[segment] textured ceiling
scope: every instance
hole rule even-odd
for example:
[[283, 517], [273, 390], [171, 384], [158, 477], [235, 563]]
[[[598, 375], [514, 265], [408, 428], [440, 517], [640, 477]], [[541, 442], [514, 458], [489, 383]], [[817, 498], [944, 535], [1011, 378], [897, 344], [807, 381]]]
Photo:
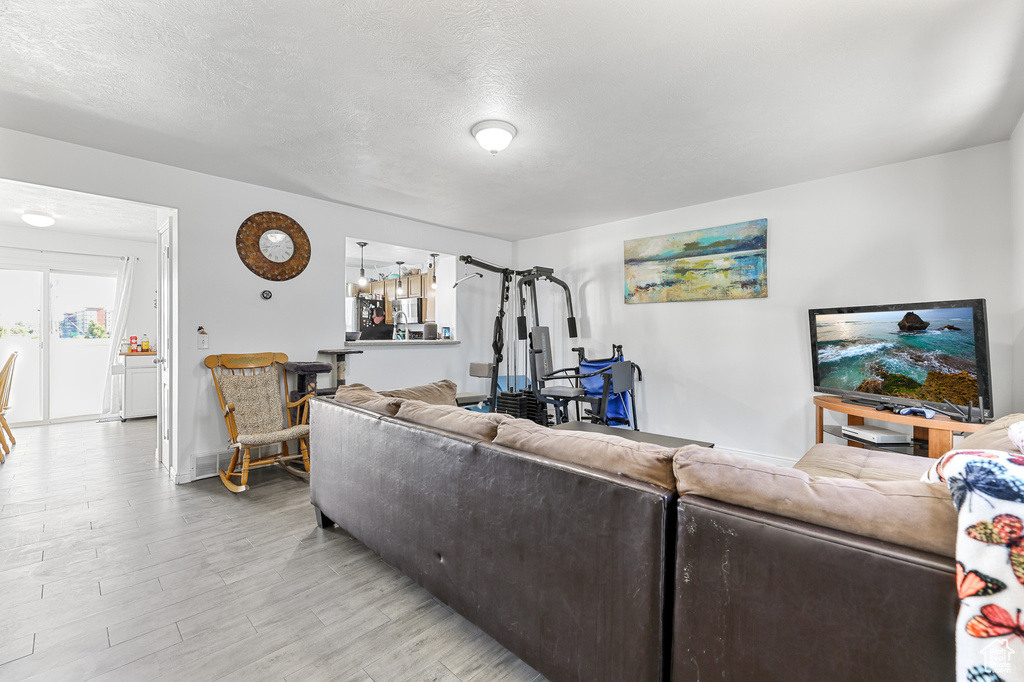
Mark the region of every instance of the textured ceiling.
[[[641, 215], [849, 171], [1007, 139], [1024, 108], [1024, 0], [486, 0], [291, 0], [0, 0], [0, 126], [475, 232], [521, 238]], [[509, 149], [492, 158], [468, 134], [473, 124], [487, 118], [504, 118], [520, 130]]]
[[[39, 231], [72, 233], [110, 238], [155, 242], [161, 217], [167, 211], [154, 206], [118, 199], [0, 179], [0, 224]], [[50, 228], [30, 227], [20, 219], [25, 212], [40, 212], [48, 214], [57, 220]]]

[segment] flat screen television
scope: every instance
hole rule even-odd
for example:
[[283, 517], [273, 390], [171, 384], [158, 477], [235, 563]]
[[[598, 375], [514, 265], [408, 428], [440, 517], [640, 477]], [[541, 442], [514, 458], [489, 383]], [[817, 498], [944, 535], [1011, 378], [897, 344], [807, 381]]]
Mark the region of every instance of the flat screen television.
[[980, 395], [987, 418], [992, 416], [991, 377], [985, 299], [815, 309], [809, 311], [814, 391], [842, 396], [845, 401], [869, 405], [894, 404], [915, 407], [925, 406], [955, 414], [943, 400], [965, 409], [972, 400], [977, 409]]

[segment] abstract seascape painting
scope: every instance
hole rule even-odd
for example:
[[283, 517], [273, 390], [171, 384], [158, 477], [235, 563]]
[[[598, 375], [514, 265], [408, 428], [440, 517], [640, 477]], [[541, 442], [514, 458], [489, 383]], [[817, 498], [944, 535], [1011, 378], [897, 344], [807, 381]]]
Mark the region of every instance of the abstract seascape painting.
[[758, 298], [767, 297], [767, 218], [746, 222], [668, 235], [626, 241], [624, 245], [625, 277], [625, 303], [643, 303]]

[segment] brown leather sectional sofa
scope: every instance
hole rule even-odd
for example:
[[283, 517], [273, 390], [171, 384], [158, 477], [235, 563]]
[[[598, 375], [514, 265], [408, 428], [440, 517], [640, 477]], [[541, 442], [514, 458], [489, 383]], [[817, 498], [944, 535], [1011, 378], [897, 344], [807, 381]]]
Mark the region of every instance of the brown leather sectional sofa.
[[[816, 446], [796, 469], [781, 469], [693, 446], [674, 452], [673, 487], [637, 478], [661, 479], [661, 455], [650, 450], [628, 452], [622, 471], [584, 466], [562, 445], [537, 447], [532, 428], [496, 415], [463, 417], [455, 410], [377, 396], [358, 406], [323, 398], [312, 403], [311, 499], [322, 527], [335, 522], [552, 681], [827, 680], [954, 680], [955, 564], [955, 513], [943, 487], [916, 481], [930, 462], [837, 446]], [[503, 445], [511, 437], [546, 456]]]

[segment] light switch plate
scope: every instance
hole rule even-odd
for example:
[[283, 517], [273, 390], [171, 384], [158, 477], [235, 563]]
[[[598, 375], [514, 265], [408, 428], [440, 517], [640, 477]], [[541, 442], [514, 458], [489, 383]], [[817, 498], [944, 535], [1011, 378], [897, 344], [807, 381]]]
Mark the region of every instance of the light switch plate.
[[209, 334], [205, 333], [196, 334], [198, 339], [197, 346], [199, 350], [205, 350], [209, 349]]

